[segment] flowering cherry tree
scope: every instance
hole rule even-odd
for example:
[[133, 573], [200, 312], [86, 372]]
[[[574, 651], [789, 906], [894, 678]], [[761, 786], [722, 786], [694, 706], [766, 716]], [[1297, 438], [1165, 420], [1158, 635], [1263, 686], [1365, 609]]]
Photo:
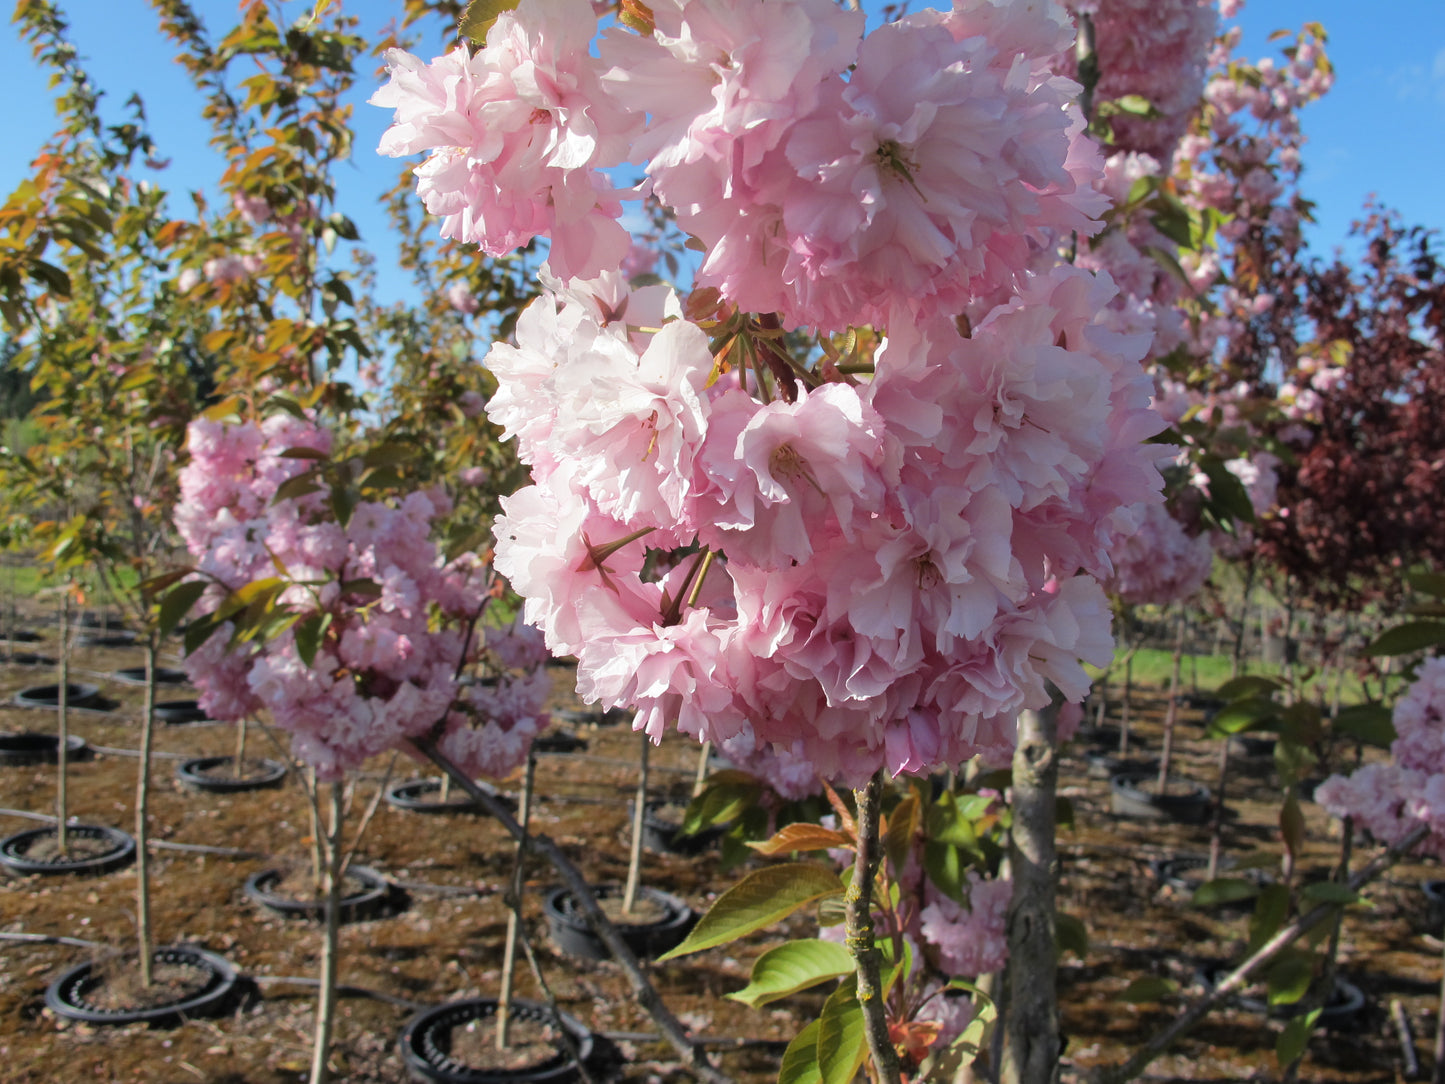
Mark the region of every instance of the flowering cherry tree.
[[[446, 231], [498, 255], [539, 236], [551, 242], [546, 290], [487, 359], [499, 385], [487, 408], [532, 471], [532, 484], [503, 503], [496, 559], [554, 652], [576, 654], [583, 698], [637, 709], [636, 725], [658, 740], [667, 727], [722, 743], [751, 727], [756, 742], [803, 752], [822, 778], [857, 786], [881, 773], [923, 773], [1012, 748], [1018, 711], [1049, 705], [1049, 684], [1078, 702], [1089, 686], [1080, 662], [1106, 663], [1113, 648], [1101, 578], [1120, 509], [1160, 498], [1151, 382], [1139, 365], [1150, 339], [1108, 328], [1097, 318], [1117, 292], [1110, 279], [1061, 262], [1060, 242], [1099, 230], [1101, 161], [1073, 99], [1080, 89], [1049, 66], [1074, 40], [1063, 9], [1024, 3], [970, 3], [914, 14], [863, 36], [862, 17], [818, 0], [638, 3], [591, 48], [597, 16], [583, 0], [528, 0], [497, 16], [484, 41], [430, 62], [392, 51], [390, 82], [372, 100], [397, 112], [384, 153], [424, 153], [417, 189]], [[690, 299], [659, 286], [632, 287], [618, 268], [628, 252], [613, 168], [630, 161], [703, 254]], [[871, 884], [877, 856], [860, 827], [858, 886]], [[868, 1004], [870, 949], [860, 941], [859, 1002]], [[872, 1052], [887, 1065], [886, 1036]]]
[[[431, 522], [449, 509], [441, 491], [413, 492], [398, 502], [344, 498], [342, 480], [327, 478], [322, 468], [332, 451], [332, 433], [310, 421], [279, 413], [259, 425], [197, 420], [189, 430], [190, 462], [182, 473], [177, 523], [197, 566], [189, 593], [197, 597], [195, 642], [184, 663], [211, 717], [234, 720], [263, 709], [293, 740], [294, 752], [324, 779], [334, 779], [371, 757], [436, 728], [441, 749], [471, 773], [505, 777], [525, 760], [531, 738], [549, 721], [543, 707], [549, 688], [539, 635], [520, 625], [484, 630], [489, 679], [464, 687], [459, 680], [476, 653], [472, 627], [484, 609], [489, 583], [484, 564], [471, 552], [443, 562], [430, 535]], [[254, 616], [271, 609], [264, 623]]]

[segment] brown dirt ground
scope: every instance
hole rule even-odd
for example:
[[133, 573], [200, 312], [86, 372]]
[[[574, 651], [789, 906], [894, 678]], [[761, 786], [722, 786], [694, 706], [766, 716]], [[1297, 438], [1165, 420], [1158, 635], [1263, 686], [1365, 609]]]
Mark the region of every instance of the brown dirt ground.
[[[234, 735], [227, 726], [157, 726], [151, 807], [154, 839], [256, 852], [252, 859], [154, 849], [154, 923], [160, 942], [200, 942], [261, 981], [260, 996], [228, 1017], [167, 1029], [90, 1027], [58, 1020], [44, 1007], [44, 986], [64, 969], [98, 953], [59, 944], [0, 941], [0, 1081], [16, 1084], [62, 1080], [289, 1084], [306, 1079], [314, 989], [275, 978], [316, 974], [319, 927], [261, 914], [241, 893], [247, 874], [305, 856], [310, 825], [299, 786], [233, 795], [199, 795], [174, 782], [176, 757], [231, 753]], [[1110, 815], [1107, 782], [1088, 777], [1078, 755], [1064, 760], [1062, 788], [1077, 810], [1078, 828], [1061, 833], [1061, 907], [1088, 923], [1088, 958], [1066, 957], [1060, 975], [1068, 1058], [1079, 1066], [1113, 1062], [1167, 1021], [1180, 1003], [1135, 1006], [1117, 1000], [1130, 981], [1144, 974], [1167, 976], [1187, 988], [1200, 961], [1238, 959], [1247, 934], [1242, 912], [1198, 910], [1152, 881], [1148, 860], [1207, 848], [1208, 828], [1125, 821]], [[422, 1004], [497, 993], [506, 920], [501, 895], [513, 852], [501, 829], [485, 816], [427, 816], [382, 806], [355, 857], [405, 888], [410, 904], [400, 913], [343, 927], [342, 982]], [[1356, 1028], [1313, 1038], [1303, 1080], [1366, 1084], [1401, 1080], [1401, 1057], [1386, 1011], [1392, 997], [1404, 1003], [1427, 1071], [1440, 981], [1439, 956], [1422, 937], [1420, 881], [1439, 872], [1409, 864], [1390, 871], [1369, 893], [1374, 908], [1350, 911], [1341, 945], [1342, 971], [1372, 1002]], [[627, 804], [634, 790], [639, 738], [622, 728], [582, 728], [588, 752], [541, 758], [536, 826], [556, 838], [596, 883], [625, 876]], [[720, 1052], [723, 1069], [749, 1084], [775, 1078], [780, 1045], [821, 1002], [810, 995], [755, 1011], [722, 997], [745, 984], [750, 962], [770, 941], [764, 937], [652, 968], [667, 1003], [700, 1035], [774, 1041]], [[558, 879], [543, 867], [529, 868], [527, 913], [546, 976], [562, 1006], [597, 1031], [621, 1034], [628, 1081], [683, 1079], [668, 1047], [635, 1035], [654, 1031], [615, 965], [562, 958], [547, 943], [540, 895]], [[97, 877], [0, 878], [0, 930], [89, 939], [124, 950], [133, 942], [134, 870]], [[1150, 1069], [1148, 1080], [1221, 1081], [1274, 1080], [1274, 1026], [1243, 1011], [1223, 1011]], [[340, 1080], [384, 1084], [406, 1080], [394, 1043], [410, 1009], [355, 995], [343, 1000], [332, 1064]], [[136, 757], [105, 751], [71, 768], [71, 813], [81, 820], [133, 830]], [[1277, 850], [1277, 786], [1268, 762], [1248, 765], [1232, 784], [1226, 850], [1237, 855], [1263, 848]], [[704, 908], [721, 886], [715, 854], [691, 858], [647, 855], [644, 880]], [[74, 713], [72, 730], [104, 750], [136, 750], [141, 689], [111, 682], [102, 691], [122, 703], [113, 714]], [[44, 813], [54, 809], [54, 768], [0, 766], [0, 808]], [[654, 795], [685, 801], [697, 748], [672, 739], [653, 751]], [[1184, 712], [1176, 763], [1180, 776], [1213, 782], [1216, 752], [1202, 737], [1201, 716]], [[1339, 848], [1322, 811], [1306, 803], [1310, 839], [1302, 873], [1323, 877]], [[78, 649], [72, 681], [140, 663], [139, 649]], [[0, 704], [22, 687], [54, 682], [53, 671], [0, 664]], [[0, 731], [54, 729], [53, 712], [0, 706]], [[1140, 697], [1137, 733], [1147, 750], [1157, 750], [1162, 699]], [[368, 766], [356, 808], [363, 806], [387, 767], [382, 759]], [[558, 668], [558, 706], [575, 706], [568, 670]], [[35, 822], [0, 813], [0, 835], [35, 827]], [[419, 774], [420, 768], [401, 757], [393, 777]], [[536, 996], [534, 980], [523, 970], [518, 993]], [[257, 734], [249, 753], [276, 755]], [[808, 922], [799, 916], [790, 931], [804, 936]], [[162, 698], [195, 695], [183, 687]]]

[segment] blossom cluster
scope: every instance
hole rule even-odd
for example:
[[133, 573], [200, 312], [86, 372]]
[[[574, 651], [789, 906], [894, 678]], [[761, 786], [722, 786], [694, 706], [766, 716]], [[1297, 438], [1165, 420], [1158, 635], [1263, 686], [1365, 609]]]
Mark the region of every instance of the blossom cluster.
[[921, 11], [862, 36], [864, 16], [824, 0], [658, 0], [651, 34], [610, 27], [590, 50], [598, 19], [587, 0], [528, 0], [498, 18], [481, 50], [461, 48], [428, 64], [395, 49], [387, 55], [391, 79], [371, 100], [397, 111], [380, 149], [391, 156], [430, 152], [416, 171], [419, 193], [447, 236], [472, 241], [496, 256], [545, 235], [555, 275], [588, 279], [623, 262], [631, 244], [618, 221], [624, 196], [605, 171], [626, 161], [643, 167], [649, 187], [705, 252], [695, 283], [715, 287], [741, 310], [778, 313], [784, 325], [832, 329], [885, 321], [894, 305], [920, 303], [951, 312], [1015, 284], [1028, 269], [1053, 262], [1056, 236], [1096, 231], [1105, 200], [1093, 184], [1100, 160], [1072, 100], [1079, 88], [1048, 66], [1072, 42], [1073, 28], [1062, 8], [1018, 3], [959, 3], [951, 12]]
[[930, 886], [925, 889], [926, 904], [919, 917], [918, 933], [936, 956], [940, 969], [947, 975], [975, 978], [1002, 969], [1008, 956], [1007, 913], [1014, 892], [1011, 879], [996, 877], [984, 878], [971, 869], [967, 874], [966, 904], [961, 905]]
[[[484, 47], [432, 61], [391, 54], [392, 82], [373, 100], [397, 109], [384, 152], [431, 151], [417, 171], [420, 193], [449, 232], [497, 253], [542, 234], [552, 241], [546, 290], [486, 359], [499, 384], [487, 410], [531, 468], [533, 484], [505, 500], [495, 557], [553, 652], [578, 656], [578, 694], [607, 707], [635, 707], [635, 724], [658, 740], [667, 726], [715, 743], [746, 741], [810, 763], [817, 777], [854, 785], [874, 772], [925, 773], [980, 753], [1007, 756], [1018, 710], [1048, 704], [1050, 683], [1077, 702], [1089, 687], [1081, 662], [1107, 663], [1113, 648], [1101, 578], [1124, 508], [1160, 499], [1150, 382], [1138, 364], [1150, 342], [1097, 321], [1117, 292], [1109, 279], [1059, 262], [1061, 241], [1098, 230], [1100, 158], [1072, 101], [1079, 87], [1048, 68], [1074, 35], [1063, 8], [1017, 0], [962, 0], [950, 12], [921, 11], [862, 36], [862, 17], [823, 0], [662, 0], [643, 12], [650, 30], [608, 29], [593, 52], [578, 28], [596, 24], [585, 0], [526, 0], [496, 20]], [[684, 303], [664, 286], [630, 287], [612, 230], [617, 194], [601, 172], [626, 155], [702, 252], [696, 283], [722, 302]], [[801, 359], [788, 328], [835, 331], [868, 323], [879, 329], [868, 363], [847, 374], [826, 342]]]
[[333, 450], [331, 433], [312, 423], [283, 413], [256, 425], [195, 420], [187, 433], [190, 461], [181, 474], [176, 524], [195, 562], [195, 575], [209, 584], [196, 609], [203, 620], [248, 586], [278, 580], [277, 605], [295, 620], [279, 634], [245, 645], [229, 642], [235, 626], [227, 621], [184, 662], [209, 716], [233, 721], [264, 709], [278, 727], [292, 735], [295, 754], [328, 779], [441, 724], [439, 746], [475, 774], [504, 775], [524, 759], [532, 736], [548, 721], [543, 706], [548, 690], [539, 635], [523, 626], [486, 630], [492, 679], [463, 687], [458, 679], [469, 657], [470, 625], [482, 610], [487, 571], [472, 553], [443, 562], [431, 537], [432, 521], [450, 509], [441, 492], [413, 492], [396, 504], [360, 501], [343, 524], [336, 518], [325, 481], [291, 486]]
[[1335, 817], [1353, 816], [1357, 825], [1384, 843], [1395, 844], [1421, 823], [1430, 829], [1419, 849], [1438, 858], [1445, 858], [1445, 658], [1429, 658], [1422, 664], [1414, 682], [1393, 708], [1393, 723], [1396, 734], [1389, 763], [1371, 762], [1346, 775], [1331, 775], [1315, 789], [1315, 800]]
[[[1206, 66], [1218, 19], [1213, 0], [1068, 0], [1070, 9], [1093, 20], [1098, 76], [1094, 97], [1097, 103], [1133, 97], [1142, 98], [1150, 108], [1146, 113], [1119, 112], [1109, 118], [1114, 149], [1120, 153], [1146, 155], [1167, 166], [1198, 105], [1205, 84]], [[1070, 72], [1078, 70], [1074, 56], [1060, 56], [1057, 67]]]
[[995, 308], [964, 338], [952, 321], [903, 321], [881, 347], [872, 380], [799, 383], [792, 398], [760, 399], [754, 374], [717, 370], [707, 332], [680, 316], [679, 301], [663, 286], [628, 289], [618, 274], [554, 287], [521, 315], [515, 344], [496, 344], [487, 360], [500, 384], [487, 409], [532, 469], [533, 485], [504, 500], [496, 559], [554, 652], [578, 656], [578, 694], [609, 706], [632, 705], [639, 725], [658, 739], [670, 723], [701, 739], [725, 743], [751, 726], [756, 739], [807, 757], [822, 778], [859, 781], [881, 765], [893, 774], [926, 772], [982, 752], [1007, 755], [1018, 710], [1048, 704], [1047, 682], [1077, 701], [1089, 687], [1079, 659], [1105, 664], [1112, 653], [1107, 604], [1095, 577], [1106, 573], [1115, 514], [1158, 491], [1155, 450], [1137, 442], [1162, 426], [1148, 407], [1151, 384], [1136, 362], [1146, 343], [1109, 332], [1092, 321], [1113, 290], [1106, 280], [1065, 266], [1032, 278], [1014, 302]]

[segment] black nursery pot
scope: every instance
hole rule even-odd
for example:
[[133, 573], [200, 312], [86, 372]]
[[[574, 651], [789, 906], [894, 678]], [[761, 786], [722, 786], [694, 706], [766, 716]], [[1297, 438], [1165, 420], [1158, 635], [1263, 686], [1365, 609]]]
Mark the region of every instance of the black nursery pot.
[[[0, 765], [17, 766], [59, 763], [59, 736], [25, 731], [27, 732], [0, 734]], [[93, 752], [84, 739], [75, 735], [68, 735], [66, 746], [68, 760], [87, 760]]]
[[[612, 921], [622, 939], [638, 958], [651, 958], [663, 954], [682, 942], [698, 918], [683, 899], [649, 887], [639, 887], [639, 898], [655, 902], [665, 913], [656, 921], [636, 924]], [[561, 952], [580, 958], [600, 960], [611, 959], [611, 953], [604, 942], [594, 933], [569, 890], [561, 887], [550, 892], [544, 899], [544, 910], [553, 942]], [[621, 898], [626, 890], [620, 885], [593, 886], [593, 895], [599, 899]]]
[[195, 699], [177, 699], [156, 702], [154, 706], [154, 714], [156, 718], [169, 725], [182, 725], [209, 721], [206, 713]]
[[1247, 759], [1260, 759], [1273, 757], [1278, 738], [1254, 734], [1237, 734], [1230, 738], [1228, 744], [1230, 755]]
[[[441, 780], [434, 778], [418, 778], [398, 782], [389, 786], [386, 793], [386, 801], [393, 807], [404, 811], [428, 814], [471, 813], [485, 815], [487, 811], [481, 803], [473, 800], [461, 787], [455, 787], [446, 802], [439, 798], [442, 788]], [[489, 793], [497, 800], [513, 810], [516, 805], [515, 800], [487, 784], [478, 782], [478, 786]]]
[[1426, 880], [1421, 886], [1426, 902], [1425, 920], [1428, 931], [1438, 937], [1445, 928], [1445, 880]]
[[[1366, 997], [1358, 987], [1337, 975], [1330, 995], [1321, 1009], [1317, 1026], [1333, 1029], [1342, 1029], [1353, 1026], [1366, 1005]], [[1278, 1020], [1292, 1019], [1304, 1012], [1303, 1002], [1274, 1005], [1259, 997], [1238, 996], [1235, 1000], [1239, 1008]], [[1200, 982], [1211, 991], [1230, 971], [1226, 968], [1218, 965], [1204, 968], [1199, 974]]]
[[[340, 922], [347, 923], [366, 920], [398, 909], [391, 887], [381, 875], [366, 866], [352, 865], [345, 874], [345, 893], [338, 902], [338, 917]], [[279, 894], [275, 889], [285, 875], [282, 869], [265, 869], [252, 874], [244, 884], [245, 895], [267, 911], [288, 919], [325, 920], [325, 900], [301, 900]]]
[[[113, 671], [110, 676], [114, 680], [124, 684], [142, 686], [146, 685], [146, 667], [141, 666], [123, 668]], [[154, 669], [154, 680], [157, 685], [178, 685], [187, 682], [187, 675], [184, 671], [172, 668], [158, 667]]]
[[1139, 773], [1121, 773], [1110, 778], [1111, 806], [1115, 815], [1140, 819], [1195, 824], [1203, 823], [1207, 818], [1210, 808], [1210, 790], [1202, 784], [1190, 783], [1188, 793], [1156, 794], [1151, 787], [1152, 776]]
[[563, 754], [586, 751], [589, 743], [570, 731], [560, 728], [549, 728], [534, 738], [532, 748], [536, 753]]
[[177, 769], [177, 779], [196, 790], [209, 793], [235, 793], [277, 787], [285, 780], [287, 772], [285, 764], [268, 759], [259, 760], [261, 770], [255, 774], [236, 777], [212, 774], [210, 770], [230, 763], [234, 758], [230, 756], [208, 756], [193, 758], [182, 762]]
[[46, 1004], [56, 1015], [94, 1025], [121, 1025], [143, 1023], [156, 1027], [171, 1027], [182, 1023], [185, 1019], [220, 1015], [230, 1008], [238, 991], [238, 979], [235, 970], [224, 958], [200, 948], [189, 946], [168, 946], [155, 949], [151, 956], [154, 964], [183, 964], [207, 973], [206, 983], [201, 990], [175, 1003], [144, 1008], [110, 1009], [100, 1007], [89, 1000], [100, 982], [93, 974], [93, 963], [87, 962], [65, 972], [48, 987], [45, 997]]
[[559, 1012], [555, 1015], [546, 1007], [529, 1001], [513, 1000], [509, 1009], [511, 1018], [543, 1024], [560, 1023], [572, 1040], [577, 1052], [577, 1061], [560, 1039], [555, 1054], [537, 1064], [511, 1068], [474, 1068], [452, 1057], [452, 1033], [474, 1021], [490, 1019], [496, 1015], [498, 1003], [495, 999], [477, 998], [449, 1002], [420, 1012], [408, 1022], [400, 1036], [399, 1047], [403, 1062], [413, 1079], [451, 1084], [568, 1084], [579, 1076], [577, 1062], [588, 1063], [594, 1052], [594, 1038], [589, 1030], [571, 1015]]
[[[721, 828], [715, 827], [690, 835], [682, 833], [681, 825], [664, 818], [660, 813], [669, 803], [656, 801], [645, 804], [642, 831], [642, 841], [645, 848], [655, 853], [689, 857], [698, 855], [712, 848], [724, 833]], [[629, 803], [629, 819], [633, 816], [634, 805]]]
[[[25, 688], [14, 694], [13, 701], [17, 707], [57, 708], [59, 704], [60, 684], [49, 684]], [[93, 684], [71, 682], [66, 684], [68, 707], [83, 708], [96, 703], [99, 699], [99, 687]]]
[[[1189, 854], [1150, 861], [1151, 872], [1160, 885], [1170, 889], [1187, 902], [1192, 900], [1196, 891], [1204, 883], [1209, 861], [1207, 855]], [[1272, 882], [1271, 875], [1260, 869], [1233, 870], [1231, 859], [1222, 858], [1217, 871], [1219, 877], [1248, 881], [1259, 890]], [[1227, 909], [1252, 909], [1255, 904], [1255, 895], [1249, 895], [1236, 900], [1230, 900], [1213, 905]]]
[[38, 828], [10, 835], [0, 840], [0, 864], [16, 874], [103, 874], [128, 866], [135, 860], [136, 845], [133, 837], [117, 829], [102, 825], [72, 824], [67, 827], [68, 836], [78, 839], [100, 840], [108, 846], [105, 851], [85, 857], [48, 860], [28, 857], [31, 851], [41, 840], [57, 836], [55, 827]]

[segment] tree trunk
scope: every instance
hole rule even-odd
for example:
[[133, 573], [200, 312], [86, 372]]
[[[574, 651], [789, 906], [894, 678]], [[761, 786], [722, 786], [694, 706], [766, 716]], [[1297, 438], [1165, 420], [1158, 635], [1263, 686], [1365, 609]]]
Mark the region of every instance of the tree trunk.
[[1000, 1078], [1003, 1084], [1052, 1084], [1057, 1080], [1059, 1059], [1059, 1015], [1056, 984], [1055, 889], [1057, 866], [1055, 842], [1058, 765], [1056, 746], [1056, 706], [1039, 712], [1023, 711], [1018, 721], [1018, 743], [1013, 762], [1013, 816], [1008, 855], [1014, 886], [1007, 919], [1009, 953], [1006, 1034]]
[[152, 983], [152, 959], [153, 941], [151, 921], [148, 844], [149, 771], [152, 749], [156, 685], [155, 674], [158, 651], [158, 635], [153, 630], [148, 636], [146, 644], [145, 685], [142, 736], [138, 773], [136, 807], [137, 930], [140, 956], [140, 972], [143, 986], [149, 988]]
[[1214, 880], [1218, 875], [1224, 827], [1226, 793], [1230, 764], [1229, 737], [1220, 740], [1219, 770], [1216, 787], [1214, 805], [1211, 820], [1210, 846], [1206, 880]]
[[59, 652], [57, 780], [57, 845], [61, 856], [66, 854], [68, 846], [68, 793], [67, 789], [68, 771], [68, 695], [69, 673], [69, 596], [68, 584], [62, 596], [59, 632], [60, 648]]
[[636, 895], [639, 887], [642, 850], [642, 841], [647, 797], [651, 741], [646, 732], [640, 732], [641, 742], [639, 776], [634, 802], [628, 873], [623, 900], [623, 913], [631, 915], [636, 902]]
[[233, 758], [232, 777], [239, 780], [244, 772], [244, 765], [247, 740], [247, 718], [243, 716], [237, 723], [237, 739]]
[[508, 1041], [509, 1020], [516, 952], [521, 920], [521, 896], [524, 884], [524, 869], [537, 755], [529, 749], [526, 766], [518, 816], [522, 831], [522, 838], [518, 840], [511, 889], [507, 929], [496, 1023], [496, 1045], [499, 1050], [505, 1049]]
[[1182, 606], [1177, 621], [1177, 633], [1172, 659], [1170, 686], [1163, 731], [1161, 757], [1156, 791], [1161, 797], [1166, 794], [1172, 755], [1174, 732], [1176, 723], [1185, 629]]
[[1243, 595], [1240, 611], [1240, 618], [1232, 655], [1231, 679], [1239, 677], [1242, 669], [1243, 655], [1254, 576], [1254, 565], [1252, 561], [1247, 565], [1243, 589]]
[[[1445, 952], [1442, 952], [1442, 977], [1439, 1004], [1437, 1012], [1437, 1025], [1433, 1048], [1432, 1084], [1445, 1084]], [[1445, 937], [1441, 941], [1445, 944]]]
[[881, 976], [880, 955], [876, 945], [872, 913], [872, 894], [880, 858], [880, 840], [879, 827], [883, 773], [880, 768], [863, 788], [855, 790], [857, 846], [853, 878], [845, 892], [846, 944], [856, 963], [856, 996], [863, 1015], [867, 1042], [878, 1084], [901, 1084], [900, 1066], [888, 1029]]
[[331, 797], [330, 822], [326, 843], [326, 870], [324, 884], [324, 928], [320, 967], [320, 982], [309, 1084], [326, 1084], [330, 1080], [329, 1063], [329, 1048], [334, 1027], [339, 963], [339, 906], [342, 894], [343, 877], [341, 840], [344, 809], [343, 795], [344, 783], [338, 782], [329, 785]]

